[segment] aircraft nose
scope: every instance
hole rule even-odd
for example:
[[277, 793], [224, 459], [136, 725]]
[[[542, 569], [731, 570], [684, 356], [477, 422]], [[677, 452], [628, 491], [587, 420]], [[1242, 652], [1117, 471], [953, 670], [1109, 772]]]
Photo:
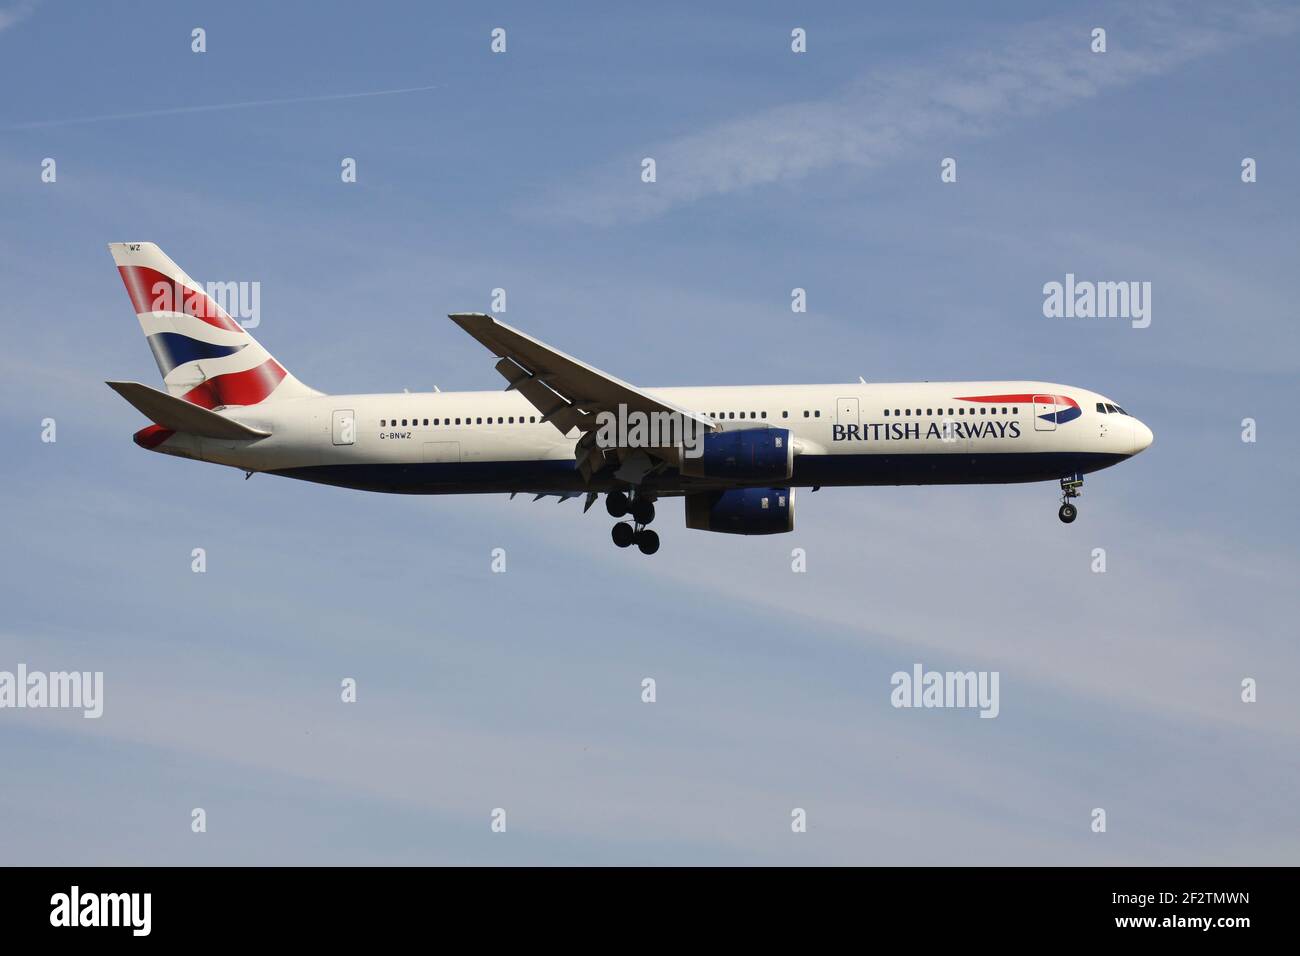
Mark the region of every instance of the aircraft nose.
[[1132, 454], [1136, 454], [1148, 448], [1152, 443], [1154, 438], [1153, 433], [1149, 427], [1137, 419], [1132, 419], [1132, 435], [1133, 441]]

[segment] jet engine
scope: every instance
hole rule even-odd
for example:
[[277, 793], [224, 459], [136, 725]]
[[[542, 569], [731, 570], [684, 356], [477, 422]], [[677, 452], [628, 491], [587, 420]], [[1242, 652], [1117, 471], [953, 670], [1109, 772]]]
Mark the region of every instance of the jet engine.
[[750, 428], [740, 430], [703, 433], [699, 455], [691, 458], [686, 450], [682, 452], [679, 466], [680, 474], [691, 477], [740, 481], [787, 480], [793, 475], [794, 448], [790, 430], [782, 428]]
[[715, 532], [748, 535], [773, 534], [791, 532], [794, 527], [794, 509], [793, 488], [741, 488], [723, 491], [694, 493], [685, 496], [686, 527], [693, 529]]

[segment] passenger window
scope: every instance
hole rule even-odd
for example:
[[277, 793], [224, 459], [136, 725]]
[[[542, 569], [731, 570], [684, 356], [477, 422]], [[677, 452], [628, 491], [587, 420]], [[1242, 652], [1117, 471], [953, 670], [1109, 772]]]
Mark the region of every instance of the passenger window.
[[1013, 407], [1012, 409], [1012, 413], [1014, 414], [1018, 414], [1018, 407]]
[[789, 411], [783, 411], [782, 414], [783, 419], [788, 419], [789, 415]]
[[1007, 407], [1002, 407], [1001, 412], [1004, 415], [1006, 415], [1008, 411]]
[[890, 413], [890, 409], [884, 409], [883, 413], [885, 417], [889, 417]]
[[820, 410], [815, 410], [814, 413], [814, 417], [820, 418]]
[[402, 419], [400, 424], [404, 427], [408, 424], [406, 419]]
[[386, 427], [386, 421], [385, 419], [381, 419], [381, 427]]

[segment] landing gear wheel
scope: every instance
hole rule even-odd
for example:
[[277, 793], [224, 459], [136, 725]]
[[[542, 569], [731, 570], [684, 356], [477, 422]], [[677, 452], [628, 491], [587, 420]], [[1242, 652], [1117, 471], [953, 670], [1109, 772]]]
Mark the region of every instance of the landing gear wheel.
[[644, 529], [636, 534], [636, 544], [642, 553], [648, 555], [654, 554], [659, 549], [660, 543], [659, 537], [655, 531]]
[[629, 547], [637, 538], [637, 534], [632, 524], [625, 522], [621, 522], [614, 525], [611, 532], [612, 539], [617, 547], [624, 548]]
[[1077, 516], [1077, 507], [1070, 503], [1071, 500], [1080, 496], [1084, 478], [1082, 472], [1060, 478], [1060, 484], [1062, 495], [1062, 503], [1058, 515], [1061, 521], [1068, 524], [1074, 521]]
[[630, 510], [633, 518], [639, 525], [647, 525], [653, 521], [655, 514], [654, 506], [652, 501], [646, 498], [638, 498], [632, 502]]
[[622, 492], [615, 491], [609, 493], [606, 497], [606, 508], [609, 515], [615, 518], [620, 518], [626, 515], [629, 509], [629, 502], [627, 496]]

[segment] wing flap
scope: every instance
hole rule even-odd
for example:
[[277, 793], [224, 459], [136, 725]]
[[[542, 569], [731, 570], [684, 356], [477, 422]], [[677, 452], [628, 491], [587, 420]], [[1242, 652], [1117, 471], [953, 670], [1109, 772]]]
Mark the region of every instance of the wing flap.
[[556, 392], [541, 378], [533, 375], [509, 357], [500, 359], [494, 367], [509, 383], [508, 389], [517, 391], [542, 413], [543, 420], [552, 424], [565, 435], [575, 427], [582, 427], [582, 412]]

